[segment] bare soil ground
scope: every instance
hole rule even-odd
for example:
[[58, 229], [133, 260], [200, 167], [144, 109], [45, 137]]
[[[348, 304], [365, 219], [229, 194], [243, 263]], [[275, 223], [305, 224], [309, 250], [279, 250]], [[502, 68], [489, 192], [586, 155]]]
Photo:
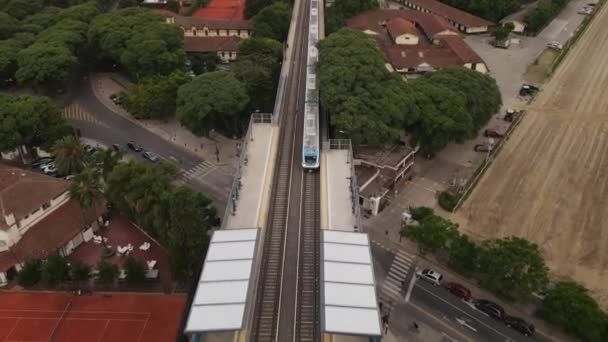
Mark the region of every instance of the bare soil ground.
[[571, 278], [588, 287], [604, 308], [608, 307], [608, 12], [608, 6], [604, 6], [530, 107], [527, 115], [511, 137], [455, 218], [467, 233], [478, 239], [512, 236], [522, 236], [537, 243], [541, 248], [553, 275], [559, 278]]
[[546, 48], [533, 63], [529, 65], [523, 78], [526, 82], [534, 84], [538, 84], [544, 82], [549, 73], [549, 69], [555, 60], [558, 54], [556, 50]]

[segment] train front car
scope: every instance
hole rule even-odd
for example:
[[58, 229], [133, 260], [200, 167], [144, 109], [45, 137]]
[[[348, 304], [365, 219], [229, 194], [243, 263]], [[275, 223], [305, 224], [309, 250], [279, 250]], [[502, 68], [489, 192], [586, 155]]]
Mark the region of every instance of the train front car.
[[316, 66], [318, 59], [318, 52], [317, 48], [318, 38], [318, 8], [319, 4], [318, 0], [310, 0], [310, 12], [307, 59], [306, 85], [303, 138], [302, 165], [304, 169], [311, 170], [315, 170], [319, 168], [320, 156], [319, 131], [319, 99], [316, 78]]

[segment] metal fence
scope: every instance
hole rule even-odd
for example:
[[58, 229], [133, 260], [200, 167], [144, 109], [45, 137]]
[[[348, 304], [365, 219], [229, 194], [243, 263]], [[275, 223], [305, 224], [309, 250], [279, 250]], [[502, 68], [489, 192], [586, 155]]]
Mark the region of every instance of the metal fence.
[[238, 150], [239, 158], [237, 161], [233, 178], [233, 182], [228, 199], [228, 204], [226, 208], [221, 225], [224, 229], [230, 215], [235, 215], [237, 210], [241, 187], [242, 187], [241, 178], [241, 171], [242, 167], [246, 166], [248, 162], [248, 151], [249, 143], [254, 140], [253, 131], [253, 124], [273, 124], [273, 114], [269, 113], [252, 113], [247, 130], [247, 133], [243, 140], [242, 144], [238, 145]]
[[351, 175], [349, 178], [350, 182], [351, 194], [351, 200], [352, 212], [355, 218], [355, 231], [362, 232], [361, 213], [359, 202], [359, 192], [357, 180], [355, 172], [355, 167], [353, 161], [353, 153], [351, 141], [350, 139], [330, 139], [330, 140], [323, 142], [323, 150], [348, 150], [348, 156], [347, 162], [350, 166], [351, 170]]

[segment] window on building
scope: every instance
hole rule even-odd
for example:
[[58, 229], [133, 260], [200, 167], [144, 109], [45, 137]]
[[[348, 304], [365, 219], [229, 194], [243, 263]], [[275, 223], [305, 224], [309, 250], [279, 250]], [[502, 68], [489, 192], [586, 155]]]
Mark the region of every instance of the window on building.
[[221, 52], [221, 57], [225, 57], [225, 52]]
[[50, 208], [50, 202], [47, 202], [42, 205], [42, 209], [45, 210], [49, 208]]

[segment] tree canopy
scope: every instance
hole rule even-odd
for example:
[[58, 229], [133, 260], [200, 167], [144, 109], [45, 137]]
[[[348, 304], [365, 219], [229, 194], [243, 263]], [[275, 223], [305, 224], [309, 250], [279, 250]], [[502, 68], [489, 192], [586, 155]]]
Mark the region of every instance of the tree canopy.
[[183, 85], [178, 89], [176, 117], [182, 124], [195, 134], [203, 135], [208, 133], [213, 127], [230, 132], [238, 132], [239, 116], [245, 108], [249, 100], [245, 87], [232, 73], [223, 71], [214, 71], [197, 76], [189, 83]]
[[595, 300], [591, 298], [585, 288], [576, 283], [567, 281], [558, 283], [552, 288], [548, 290], [542, 304], [541, 315], [547, 321], [561, 327], [564, 331], [585, 341], [592, 342], [606, 341], [608, 338], [608, 316], [600, 308]]
[[39, 12], [44, 6], [43, 0], [9, 0], [5, 7], [4, 11], [16, 19], [21, 20], [32, 14]]
[[16, 73], [17, 80], [21, 83], [39, 89], [49, 89], [63, 86], [69, 78], [70, 72], [77, 60], [66, 46], [51, 44], [40, 43], [34, 44], [18, 53], [18, 64], [19, 68]]
[[56, 141], [53, 145], [52, 151], [55, 158], [55, 163], [57, 166], [57, 170], [60, 175], [70, 175], [82, 171], [85, 154], [84, 150], [77, 136], [73, 135], [68, 135]]
[[469, 0], [439, 0], [442, 2], [451, 6], [461, 9], [465, 11], [492, 21], [497, 22], [506, 16], [519, 10], [523, 0], [505, 0], [491, 1]]
[[428, 252], [436, 252], [447, 247], [448, 243], [458, 235], [457, 229], [457, 225], [437, 215], [430, 214], [421, 219], [417, 224], [408, 225], [404, 226], [402, 233], [404, 236], [412, 239], [418, 242], [418, 246], [421, 253], [425, 254]]
[[156, 74], [166, 75], [183, 66], [185, 54], [182, 41], [182, 31], [175, 25], [166, 25], [161, 16], [146, 9], [133, 7], [124, 9], [116, 10], [97, 16], [91, 23], [88, 33], [88, 40], [94, 51], [98, 52], [100, 58], [108, 58], [121, 64], [130, 74], [139, 79]]
[[270, 5], [277, 0], [249, 0], [245, 2], [244, 13], [245, 18], [251, 18], [253, 17], [264, 8]]
[[278, 41], [282, 41], [286, 40], [288, 34], [291, 16], [291, 9], [290, 5], [284, 2], [276, 2], [262, 9], [258, 14], [253, 17], [254, 27], [253, 35], [257, 37], [264, 37], [274, 39]]
[[531, 299], [532, 293], [546, 288], [548, 281], [548, 269], [537, 245], [524, 239], [516, 237], [504, 238], [506, 239], [488, 240], [483, 242], [479, 256], [479, 271], [484, 274], [480, 279], [481, 285], [492, 291], [508, 298], [515, 298], [524, 301]]
[[7, 39], [11, 37], [17, 30], [18, 21], [14, 18], [8, 14], [0, 11], [0, 40]]
[[57, 253], [52, 253], [54, 254], [49, 255], [42, 265], [41, 268], [41, 278], [44, 283], [48, 285], [53, 286], [60, 284], [67, 280], [69, 277], [69, 268], [67, 260], [64, 257]]
[[527, 25], [526, 29], [531, 32], [536, 33], [540, 32], [544, 27], [550, 23], [553, 18], [559, 14], [564, 7], [568, 4], [568, 0], [540, 0], [535, 8], [527, 14], [524, 20]]
[[142, 81], [129, 90], [128, 96], [125, 100], [123, 106], [135, 117], [139, 119], [144, 118], [151, 118], [156, 119], [173, 116], [176, 109], [176, 103], [177, 91], [179, 87], [191, 81], [191, 77], [187, 75], [182, 71], [178, 70], [173, 72], [168, 76], [162, 76], [158, 75], [152, 76]]

